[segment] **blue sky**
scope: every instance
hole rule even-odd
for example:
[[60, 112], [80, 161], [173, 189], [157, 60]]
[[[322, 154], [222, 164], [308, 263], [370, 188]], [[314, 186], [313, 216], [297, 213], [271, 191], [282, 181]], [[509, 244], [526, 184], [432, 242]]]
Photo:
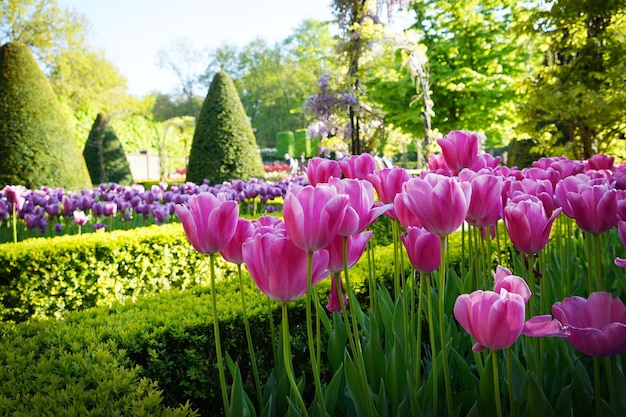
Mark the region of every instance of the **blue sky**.
[[155, 90], [169, 94], [177, 83], [172, 73], [157, 66], [158, 49], [169, 47], [176, 39], [189, 38], [196, 49], [214, 49], [226, 43], [241, 46], [257, 38], [262, 38], [270, 45], [287, 37], [305, 19], [332, 20], [331, 0], [142, 0], [58, 0], [59, 6], [72, 9], [86, 16], [91, 23], [89, 43], [97, 49], [105, 51], [107, 59], [116, 66], [127, 80], [130, 94], [141, 96]]

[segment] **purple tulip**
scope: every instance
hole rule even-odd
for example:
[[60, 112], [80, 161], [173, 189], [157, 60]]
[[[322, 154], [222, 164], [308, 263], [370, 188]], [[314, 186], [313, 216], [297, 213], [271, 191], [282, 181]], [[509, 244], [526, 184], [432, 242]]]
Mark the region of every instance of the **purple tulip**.
[[618, 298], [613, 299], [612, 294], [605, 292], [593, 292], [587, 299], [577, 296], [569, 297], [552, 305], [552, 315], [563, 324], [571, 334], [568, 339], [572, 346], [586, 355], [600, 357], [618, 355], [626, 352], [626, 308], [623, 302]]
[[215, 196], [210, 193], [203, 193], [189, 197], [189, 206], [177, 205], [175, 210], [183, 225], [184, 230], [189, 241], [198, 252], [208, 254], [215, 254], [224, 248], [232, 238], [236, 230], [238, 214], [238, 204], [233, 201], [226, 201], [223, 195]]

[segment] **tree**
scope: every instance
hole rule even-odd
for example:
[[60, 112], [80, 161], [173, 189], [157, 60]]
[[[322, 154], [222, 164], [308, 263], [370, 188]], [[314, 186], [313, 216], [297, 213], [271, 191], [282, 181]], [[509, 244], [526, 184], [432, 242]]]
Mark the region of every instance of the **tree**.
[[73, 190], [90, 187], [89, 175], [70, 126], [64, 116], [58, 101], [48, 81], [26, 45], [16, 42], [9, 42], [0, 48], [0, 156], [0, 184], [18, 184], [33, 189], [43, 186], [61, 187]]
[[179, 82], [179, 89], [176, 95], [184, 97], [188, 101], [192, 100], [195, 95], [196, 90], [200, 87], [200, 77], [199, 79], [200, 68], [204, 65], [202, 54], [195, 48], [191, 39], [187, 38], [179, 38], [174, 40], [168, 49], [159, 48], [158, 55], [158, 65], [162, 68], [171, 70], [175, 75]]
[[187, 172], [187, 180], [196, 183], [202, 183], [206, 178], [213, 184], [217, 184], [235, 179], [247, 180], [254, 177], [264, 177], [263, 165], [252, 128], [232, 80], [226, 72], [218, 72], [213, 79], [197, 120], [189, 157]]
[[556, 151], [577, 159], [586, 159], [597, 153], [616, 153], [616, 146], [620, 146], [623, 157], [623, 140], [626, 136], [626, 91], [624, 87], [624, 68], [626, 64], [626, 0], [593, 1], [552, 0], [546, 2], [545, 7], [536, 7], [530, 10], [525, 25], [526, 32], [534, 33], [537, 37], [537, 43], [544, 51], [543, 64], [534, 71], [528, 85], [529, 99], [523, 109], [526, 122], [524, 127], [530, 136], [540, 140], [540, 146], [552, 154]]
[[104, 113], [100, 113], [95, 120], [87, 141], [84, 148], [83, 153], [92, 184], [97, 185], [104, 183], [112, 182], [122, 185], [132, 185], [133, 181], [131, 170], [123, 148], [114, 130], [110, 124], [110, 117]]

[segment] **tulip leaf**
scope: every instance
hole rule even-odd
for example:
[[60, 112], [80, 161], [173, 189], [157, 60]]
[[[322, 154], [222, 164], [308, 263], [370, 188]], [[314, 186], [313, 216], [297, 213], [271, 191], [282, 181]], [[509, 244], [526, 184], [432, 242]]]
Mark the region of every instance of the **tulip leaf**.
[[[494, 397], [495, 393], [494, 377], [493, 372], [493, 362], [490, 357], [487, 357], [484, 362], [484, 367], [483, 371], [480, 375], [479, 386], [478, 409], [480, 415], [496, 415], [496, 410]], [[489, 352], [489, 356], [495, 353], [493, 352]]]
[[[338, 401], [339, 397], [339, 393], [343, 393], [345, 387], [344, 374], [343, 363], [337, 370], [333, 376], [330, 382], [326, 388], [325, 395], [325, 404], [327, 412], [332, 416], [336, 414], [334, 410], [336, 409], [340, 410], [344, 408], [343, 401]], [[340, 405], [338, 408], [338, 402]]]
[[358, 416], [377, 416], [377, 413], [375, 409], [370, 409], [370, 401], [369, 399], [373, 397], [371, 390], [366, 381], [366, 378], [360, 374], [347, 351], [344, 357], [346, 384]]
[[385, 353], [381, 344], [381, 339], [379, 332], [378, 324], [375, 320], [370, 323], [370, 332], [368, 340], [363, 349], [363, 355], [369, 384], [372, 391], [376, 393], [379, 389], [379, 385], [385, 374]]
[[335, 312], [333, 315], [333, 323], [332, 330], [329, 335], [328, 342], [328, 347], [327, 354], [330, 364], [335, 372], [342, 366], [342, 360], [347, 342], [347, 334], [345, 324], [344, 324], [340, 313]]
[[527, 412], [529, 417], [554, 417], [554, 412], [550, 402], [536, 380], [533, 375], [529, 374], [523, 385], [522, 390], [527, 393]]
[[402, 346], [396, 337], [396, 343], [391, 350], [387, 364], [385, 378], [392, 403], [395, 409], [405, 396], [406, 392], [406, 374], [407, 368], [402, 350]]

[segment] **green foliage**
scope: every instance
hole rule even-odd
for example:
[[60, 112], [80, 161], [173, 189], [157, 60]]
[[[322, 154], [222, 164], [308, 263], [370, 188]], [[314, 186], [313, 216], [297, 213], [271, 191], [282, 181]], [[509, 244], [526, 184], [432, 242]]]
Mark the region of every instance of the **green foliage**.
[[556, 149], [572, 159], [586, 159], [597, 153], [607, 153], [625, 155], [623, 140], [626, 130], [626, 92], [624, 88], [623, 68], [626, 64], [626, 33], [624, 21], [626, 17], [626, 3], [622, 0], [602, 2], [561, 0], [551, 0], [544, 7], [530, 8], [521, 21], [526, 32], [533, 34], [535, 43], [544, 53], [543, 65], [536, 66], [529, 79], [528, 86], [529, 99], [523, 107], [524, 129], [530, 136], [541, 140], [541, 144], [549, 153]]
[[0, 184], [18, 184], [34, 190], [43, 186], [60, 187], [72, 190], [78, 190], [91, 187], [85, 163], [80, 153], [71, 129], [47, 80], [27, 47], [23, 44], [16, 42], [9, 42], [0, 49], [0, 153], [2, 157], [0, 164]]
[[100, 113], [95, 120], [84, 149], [83, 154], [90, 175], [91, 181], [94, 186], [103, 183], [113, 182], [122, 185], [132, 185], [133, 180], [129, 164], [122, 146], [113, 128], [109, 123], [110, 119], [106, 114]]
[[285, 131], [283, 132], [278, 132], [276, 135], [276, 154], [281, 157], [285, 155], [283, 154], [288, 154], [292, 156], [296, 155], [295, 153], [294, 136], [293, 132], [289, 131]]
[[312, 157], [311, 150], [311, 141], [307, 137], [307, 129], [299, 129], [294, 132], [294, 157], [299, 158], [302, 154], [306, 157]]
[[[3, 244], [0, 253], [0, 317], [4, 320], [23, 321], [30, 318], [59, 317], [69, 311], [110, 304], [116, 301], [136, 300], [140, 295], [153, 294], [173, 288], [183, 289], [208, 281], [208, 259], [194, 250], [188, 242], [180, 224], [169, 224], [125, 231], [119, 231], [27, 240], [21, 242]], [[232, 273], [232, 269], [221, 263], [220, 278]]]
[[186, 180], [197, 183], [201, 183], [207, 178], [211, 184], [217, 184], [234, 179], [247, 180], [254, 177], [262, 178], [264, 174], [263, 165], [254, 134], [231, 78], [224, 72], [219, 72], [214, 77], [197, 121], [190, 153]]
[[524, 139], [522, 140], [512, 140], [508, 146], [507, 161], [507, 165], [511, 167], [515, 166], [520, 169], [527, 167], [531, 167], [533, 162], [545, 155], [541, 155], [537, 148], [538, 142], [532, 139]]

